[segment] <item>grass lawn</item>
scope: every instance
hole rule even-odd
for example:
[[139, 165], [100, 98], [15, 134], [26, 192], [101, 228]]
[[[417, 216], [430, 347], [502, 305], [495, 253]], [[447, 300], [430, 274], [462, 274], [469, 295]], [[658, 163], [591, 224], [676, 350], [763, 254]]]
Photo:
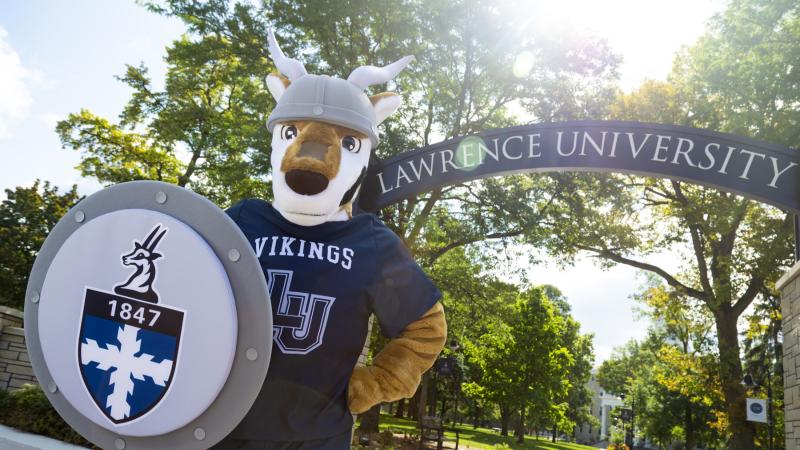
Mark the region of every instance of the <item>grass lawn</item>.
[[[570, 443], [562, 442], [553, 443], [547, 440], [526, 436], [524, 444], [516, 444], [514, 436], [502, 437], [498, 432], [485, 428], [473, 429], [471, 425], [458, 426], [460, 437], [459, 447], [465, 446], [482, 449], [492, 449], [494, 445], [504, 443], [515, 449], [522, 449], [531, 450], [535, 449], [546, 450], [578, 450], [593, 449], [593, 447]], [[409, 432], [419, 433], [415, 422], [405, 419], [400, 419], [390, 415], [381, 414], [380, 425], [381, 430], [390, 429], [396, 433]], [[451, 441], [445, 444], [452, 448], [455, 441], [455, 433], [448, 431], [445, 436]]]

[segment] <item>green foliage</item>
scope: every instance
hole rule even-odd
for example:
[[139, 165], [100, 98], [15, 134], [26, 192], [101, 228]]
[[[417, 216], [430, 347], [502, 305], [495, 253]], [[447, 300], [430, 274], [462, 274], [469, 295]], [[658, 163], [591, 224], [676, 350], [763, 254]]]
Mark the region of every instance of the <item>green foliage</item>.
[[796, 124], [800, 121], [800, 111], [797, 107], [800, 95], [797, 85], [800, 73], [797, 63], [800, 58], [800, 4], [792, 0], [737, 0], [730, 2], [726, 10], [712, 20], [705, 35], [694, 45], [685, 49], [675, 61], [671, 80], [678, 88], [696, 126], [745, 135], [797, 148], [799, 137]]
[[[266, 88], [264, 77], [272, 70], [265, 53], [265, 26], [251, 6], [213, 2], [200, 11], [208, 16], [201, 19], [187, 14], [180, 17], [187, 23], [188, 33], [168, 46], [165, 59], [168, 67], [163, 91], [155, 89], [144, 66], [127, 66], [125, 74], [116, 78], [134, 91], [115, 124], [86, 110], [71, 114], [56, 126], [64, 147], [82, 152], [78, 168], [84, 176], [91, 176], [106, 184], [143, 179], [154, 179], [189, 187], [224, 207], [243, 197], [269, 197], [268, 171], [270, 134], [263, 125], [274, 103]], [[213, 30], [203, 20], [213, 21], [221, 27]]]
[[[741, 351], [737, 321], [749, 307], [767, 303], [777, 278], [793, 263], [791, 214], [727, 193], [672, 180], [643, 179], [630, 176], [575, 176], [560, 185], [565, 187], [548, 210], [548, 230], [539, 230], [529, 241], [536, 244], [543, 242], [555, 257], [568, 260], [580, 251], [600, 257], [607, 265], [623, 263], [655, 274], [669, 285], [667, 296], [678, 296], [690, 311], [702, 311], [713, 326], [709, 335], [715, 351], [694, 355], [685, 351], [662, 354], [672, 366], [673, 373], [689, 373], [704, 368], [695, 378], [683, 378], [689, 388], [710, 379], [709, 369], [717, 371], [703, 404], [714, 404], [715, 424], [728, 426], [725, 434], [733, 448], [753, 448], [753, 427], [745, 421], [743, 397]], [[609, 118], [673, 123], [741, 134], [798, 148], [797, 124], [800, 120], [797, 59], [800, 51], [800, 4], [791, 1], [737, 0], [711, 22], [706, 34], [694, 45], [680, 53], [668, 83], [649, 82], [633, 93], [621, 95], [609, 111]], [[653, 262], [649, 255], [669, 249], [684, 256], [680, 272], [671, 273]], [[605, 370], [606, 381], [620, 388], [626, 374]], [[685, 343], [690, 334], [704, 330], [669, 330]], [[680, 392], [694, 401], [700, 399], [691, 388]], [[555, 238], [542, 241], [541, 232], [551, 232]], [[720, 393], [724, 407], [710, 399]], [[678, 319], [663, 312], [668, 322]], [[518, 211], [526, 212], [524, 206], [512, 206]]]
[[[512, 412], [519, 415], [518, 428], [528, 422], [539, 424], [556, 424], [568, 431], [589, 412], [584, 410], [590, 398], [583, 389], [575, 389], [575, 384], [582, 387], [588, 379], [592, 357], [590, 336], [579, 336], [577, 323], [556, 306], [545, 294], [545, 289], [537, 287], [516, 293], [513, 305], [500, 320], [486, 323], [484, 333], [465, 342], [465, 353], [468, 363], [474, 365], [472, 380], [463, 385], [465, 394], [474, 399], [494, 403], [499, 406], [503, 431], [506, 432]], [[547, 291], [554, 292], [551, 286]]]
[[61, 195], [56, 187], [51, 187], [50, 183], [37, 180], [31, 187], [17, 187], [13, 190], [6, 188], [6, 198], [0, 205], [0, 293], [0, 304], [20, 309], [24, 307], [24, 299], [28, 277], [36, 257], [48, 234], [62, 217], [79, 199], [76, 185]]
[[624, 435], [621, 429], [616, 429], [616, 428], [612, 430], [610, 438], [610, 444], [609, 449], [625, 449], [624, 440]]
[[20, 390], [9, 393], [0, 389], [0, 423], [20, 430], [42, 435], [70, 443], [96, 448], [78, 434], [68, 425], [63, 420], [53, 408], [44, 393], [38, 385], [24, 385]]
[[644, 306], [643, 311], [653, 322], [646, 339], [640, 342], [632, 341], [615, 351], [611, 358], [603, 363], [598, 372], [598, 381], [609, 392], [626, 395], [625, 404], [634, 411], [637, 434], [665, 447], [679, 441], [687, 447], [712, 447], [723, 442], [726, 436], [727, 421], [714, 342], [711, 338], [711, 324], [706, 310], [698, 305], [693, 307], [690, 300], [671, 291], [651, 277], [635, 297]]

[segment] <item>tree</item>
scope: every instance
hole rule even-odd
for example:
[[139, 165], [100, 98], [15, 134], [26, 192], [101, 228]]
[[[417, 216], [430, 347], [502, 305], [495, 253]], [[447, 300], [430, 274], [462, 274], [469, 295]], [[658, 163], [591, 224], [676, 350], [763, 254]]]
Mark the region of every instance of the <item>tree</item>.
[[[155, 90], [144, 66], [127, 66], [125, 74], [116, 78], [134, 91], [115, 124], [86, 110], [71, 114], [56, 125], [63, 147], [82, 152], [78, 168], [83, 176], [92, 176], [105, 185], [141, 179], [159, 180], [191, 188], [224, 207], [244, 197], [269, 197], [268, 171], [270, 134], [263, 125], [274, 103], [265, 86], [265, 76], [273, 66], [266, 59], [264, 23], [254, 19], [252, 8], [239, 4], [229, 7], [226, 2], [214, 1], [197, 8], [202, 20], [188, 13], [179, 14], [187, 25], [187, 34], [168, 46], [166, 60], [168, 69], [163, 91]], [[224, 22], [225, 29], [213, 29], [208, 23]]]
[[5, 189], [6, 198], [0, 205], [0, 292], [0, 304], [20, 309], [24, 307], [25, 294], [29, 275], [36, 257], [47, 236], [56, 224], [80, 198], [75, 185], [68, 191], [62, 194], [47, 181], [36, 180], [31, 187], [17, 187], [13, 190]]
[[622, 348], [616, 349], [611, 358], [603, 363], [598, 371], [598, 381], [606, 391], [618, 395], [625, 394], [625, 406], [633, 411], [636, 434], [669, 449], [679, 442], [687, 449], [717, 445], [724, 430], [725, 422], [714, 356], [710, 354], [685, 354], [675, 343], [674, 337], [667, 335], [661, 327], [653, 327], [642, 342], [632, 341]]
[[660, 336], [662, 343], [656, 351], [657, 361], [646, 376], [659, 387], [649, 390], [654, 394], [650, 403], [654, 410], [646, 419], [647, 429], [666, 435], [663, 428], [664, 416], [671, 416], [676, 426], [671, 432], [672, 438], [683, 442], [686, 449], [693, 449], [700, 445], [713, 445], [725, 431], [726, 418], [718, 372], [718, 364], [712, 336], [712, 320], [707, 310], [703, 305], [668, 288], [651, 275], [650, 286], [637, 298], [648, 307], [647, 315], [658, 325], [653, 327], [653, 334]]
[[[734, 195], [676, 181], [647, 179], [624, 176], [575, 176], [561, 184], [570, 188], [561, 191], [543, 222], [556, 238], [544, 241], [550, 251], [564, 262], [581, 251], [598, 257], [604, 265], [624, 264], [654, 273], [679, 294], [700, 303], [713, 318], [720, 379], [731, 449], [753, 448], [754, 428], [745, 420], [743, 375], [737, 322], [747, 308], [792, 264], [791, 214]], [[798, 100], [796, 58], [800, 49], [798, 3], [783, 1], [742, 0], [731, 2], [726, 11], [713, 21], [705, 36], [678, 57], [668, 84], [648, 83], [638, 91], [622, 98], [617, 106], [610, 109], [610, 118], [672, 123], [743, 134], [793, 147], [798, 147]], [[683, 252], [686, 271], [674, 273], [648, 260], [649, 255], [668, 249]], [[501, 200], [513, 209], [524, 211], [513, 199]], [[542, 243], [540, 229], [530, 242]]]
[[[515, 433], [520, 443], [524, 437], [526, 422], [540, 422], [540, 418], [549, 418], [552, 425], [562, 421], [566, 412], [566, 401], [569, 391], [570, 370], [575, 361], [570, 349], [564, 345], [570, 333], [567, 322], [554, 305], [545, 295], [543, 288], [535, 287], [518, 293], [511, 313], [504, 321], [489, 324], [487, 331], [474, 341], [467, 341], [465, 351], [467, 359], [479, 365], [481, 374], [465, 386], [465, 390], [471, 394], [497, 404], [500, 411], [502, 435], [507, 436], [511, 417], [515, 412], [518, 416]], [[561, 405], [555, 418], [547, 416], [554, 413], [554, 405]]]
[[[714, 318], [719, 354], [719, 372], [728, 416], [731, 449], [753, 448], [753, 426], [745, 421], [744, 398], [737, 321], [747, 307], [757, 299], [759, 293], [772, 288], [776, 279], [791, 263], [791, 217], [789, 213], [774, 210], [736, 196], [688, 186], [679, 182], [652, 182], [644, 186], [645, 202], [661, 221], [671, 216], [683, 233], [668, 233], [666, 239], [656, 241], [662, 246], [679, 241], [689, 244], [692, 256], [692, 277], [681, 279], [653, 265], [629, 258], [607, 245], [583, 246], [604, 258], [650, 270], [660, 275], [676, 290], [703, 303]], [[747, 135], [797, 148], [800, 135], [796, 126], [800, 113], [796, 106], [800, 98], [796, 85], [800, 74], [796, 62], [800, 54], [800, 5], [790, 1], [739, 0], [730, 3], [727, 9], [713, 21], [707, 33], [693, 46], [684, 51], [676, 60], [671, 79], [681, 111], [678, 123]], [[641, 105], [655, 106], [652, 95], [643, 95]], [[648, 120], [639, 112], [636, 119]], [[642, 244], [626, 247], [642, 249]], [[650, 113], [659, 109], [643, 108]]]
[[566, 379], [568, 387], [563, 396], [555, 398], [551, 405], [550, 423], [553, 429], [552, 438], [554, 443], [559, 430], [570, 430], [580, 424], [591, 423], [595, 420], [591, 413], [592, 391], [586, 386], [591, 376], [594, 359], [592, 334], [580, 334], [580, 325], [570, 314], [571, 308], [567, 299], [557, 287], [550, 285], [541, 286], [546, 296], [554, 305], [557, 312], [564, 321], [564, 332], [562, 336], [562, 345], [569, 349], [572, 359]]
[[[800, 58], [800, 5], [793, 1], [737, 0], [715, 19], [708, 33], [695, 45], [683, 52], [675, 63], [673, 78], [690, 108], [692, 121], [700, 126], [743, 134], [797, 148], [800, 143], [800, 132], [796, 125], [800, 119], [800, 111], [797, 107], [800, 96], [797, 87], [800, 74], [796, 61]], [[732, 448], [749, 448], [753, 446], [753, 428], [743, 421], [743, 406], [738, 406], [744, 394], [740, 384], [734, 384], [735, 379], [742, 374], [741, 365], [733, 361], [730, 365], [723, 360], [724, 370], [730, 373], [724, 378], [726, 385], [726, 401], [734, 416], [731, 420]], [[775, 285], [766, 281], [765, 288], [770, 289]], [[782, 265], [773, 270], [782, 270]], [[732, 349], [729, 360], [733, 360]]]

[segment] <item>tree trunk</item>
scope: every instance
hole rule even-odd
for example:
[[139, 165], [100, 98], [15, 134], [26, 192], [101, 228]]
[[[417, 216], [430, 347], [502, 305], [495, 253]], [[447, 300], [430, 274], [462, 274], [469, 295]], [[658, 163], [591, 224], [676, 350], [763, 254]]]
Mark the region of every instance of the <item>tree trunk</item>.
[[416, 411], [417, 415], [416, 419], [419, 426], [421, 426], [421, 422], [423, 417], [427, 415], [428, 399], [429, 381], [429, 377], [428, 373], [423, 375], [421, 384], [418, 390], [418, 401]]
[[400, 399], [397, 403], [397, 408], [394, 415], [398, 418], [403, 418], [404, 416], [405, 402], [407, 401], [404, 399]]
[[480, 409], [477, 405], [477, 401], [474, 407], [473, 425], [473, 429], [477, 429], [479, 425], [480, 417]]
[[413, 420], [418, 421], [419, 419], [419, 414], [420, 408], [419, 408], [422, 392], [421, 385], [417, 390], [414, 396], [409, 400], [408, 413], [408, 417]]
[[425, 383], [424, 395], [426, 395], [426, 406], [424, 415], [431, 416], [435, 416], [436, 414], [437, 397], [438, 393], [437, 388], [437, 383], [429, 376], [427, 380], [423, 380], [424, 385]]
[[695, 446], [695, 439], [694, 434], [692, 414], [691, 407], [691, 403], [687, 401], [685, 411], [685, 424], [684, 426], [686, 438], [685, 449], [688, 450], [694, 450]]
[[737, 316], [723, 305], [722, 311], [716, 311], [715, 316], [716, 327], [718, 338], [718, 348], [720, 359], [720, 376], [726, 409], [729, 420], [729, 430], [731, 435], [728, 450], [750, 450], [754, 448], [754, 430], [751, 424], [746, 421], [745, 397], [746, 393], [741, 383], [742, 379], [742, 369], [740, 357], [737, 324]]
[[555, 443], [557, 439], [556, 438], [558, 430], [557, 425], [555, 425], [553, 426], [552, 435], [552, 442]]
[[501, 436], [508, 436], [509, 421], [511, 413], [509, 408], [500, 405], [501, 424]]
[[375, 433], [379, 432], [380, 404], [374, 406], [369, 410], [363, 414], [359, 415], [360, 423], [359, 427], [359, 431], [367, 433]]
[[520, 417], [516, 428], [515, 435], [517, 438], [517, 443], [524, 443], [525, 429], [525, 407], [523, 406], [519, 412]]

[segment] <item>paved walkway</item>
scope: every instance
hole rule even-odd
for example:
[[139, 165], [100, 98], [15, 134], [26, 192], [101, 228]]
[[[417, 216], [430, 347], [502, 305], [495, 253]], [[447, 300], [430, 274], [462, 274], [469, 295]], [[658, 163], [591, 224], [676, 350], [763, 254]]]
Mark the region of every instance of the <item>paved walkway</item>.
[[87, 450], [83, 447], [69, 444], [39, 435], [24, 432], [0, 424], [0, 449], [5, 450]]

